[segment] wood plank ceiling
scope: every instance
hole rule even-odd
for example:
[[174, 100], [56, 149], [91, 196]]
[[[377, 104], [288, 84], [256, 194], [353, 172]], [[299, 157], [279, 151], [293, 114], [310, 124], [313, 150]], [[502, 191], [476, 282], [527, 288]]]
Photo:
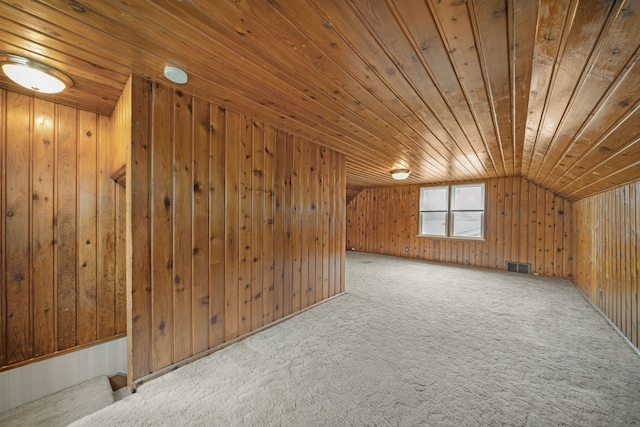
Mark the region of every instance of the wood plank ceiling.
[[[640, 1], [570, 0], [227, 0], [101, 0], [97, 1], [53, 0], [29, 1], [17, 0], [0, 2], [0, 52], [22, 55], [53, 66], [68, 74], [76, 83], [68, 92], [47, 99], [109, 115], [131, 71], [161, 81], [164, 65], [180, 66], [189, 73], [189, 81], [182, 90], [211, 100], [233, 110], [246, 112], [311, 138], [346, 155], [349, 187], [393, 185], [389, 172], [396, 167], [414, 170], [407, 183], [426, 183], [521, 175], [573, 201], [640, 178]], [[2, 75], [0, 87], [20, 91]]]

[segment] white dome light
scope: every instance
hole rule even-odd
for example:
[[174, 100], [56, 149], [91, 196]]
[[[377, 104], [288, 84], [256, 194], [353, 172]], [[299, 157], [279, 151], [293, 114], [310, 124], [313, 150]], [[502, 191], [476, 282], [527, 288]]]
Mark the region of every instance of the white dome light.
[[397, 180], [402, 180], [407, 179], [411, 172], [409, 169], [398, 169], [396, 170], [391, 171], [392, 178], [396, 179]]
[[0, 56], [0, 62], [2, 70], [7, 77], [16, 83], [28, 89], [41, 93], [52, 94], [61, 92], [68, 87], [72, 86], [73, 82], [64, 74], [48, 66], [14, 55], [5, 54]]

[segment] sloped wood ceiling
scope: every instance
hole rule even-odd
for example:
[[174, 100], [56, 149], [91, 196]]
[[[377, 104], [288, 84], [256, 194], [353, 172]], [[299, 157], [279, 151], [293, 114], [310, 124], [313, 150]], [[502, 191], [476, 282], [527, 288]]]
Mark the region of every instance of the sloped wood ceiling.
[[[177, 65], [189, 72], [189, 81], [182, 90], [211, 100], [233, 110], [242, 111], [304, 135], [347, 155], [347, 181], [350, 188], [393, 184], [388, 171], [397, 167], [414, 170], [407, 183], [440, 182], [520, 175], [572, 201], [640, 178], [640, 51], [640, 1], [568, 0], [283, 0], [229, 1], [183, 0], [17, 1], [0, 2], [0, 51], [30, 57], [65, 71], [76, 83], [67, 93], [47, 99], [110, 115], [130, 72], [161, 81], [164, 65]], [[19, 90], [2, 75], [0, 87]]]

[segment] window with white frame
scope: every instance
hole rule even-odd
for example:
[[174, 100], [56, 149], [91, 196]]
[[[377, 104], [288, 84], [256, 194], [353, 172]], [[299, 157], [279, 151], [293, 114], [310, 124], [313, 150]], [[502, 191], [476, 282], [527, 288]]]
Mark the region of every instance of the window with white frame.
[[484, 212], [485, 200], [484, 183], [474, 184], [456, 185], [420, 188], [419, 235], [442, 237], [482, 239], [484, 235]]

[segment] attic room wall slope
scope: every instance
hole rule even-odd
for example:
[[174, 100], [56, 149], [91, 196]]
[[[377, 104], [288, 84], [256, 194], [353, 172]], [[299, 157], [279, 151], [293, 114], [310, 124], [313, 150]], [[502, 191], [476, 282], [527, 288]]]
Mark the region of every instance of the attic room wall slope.
[[543, 275], [570, 278], [572, 273], [571, 266], [572, 251], [571, 244], [571, 202], [560, 197], [521, 177], [486, 179], [485, 237], [484, 241], [418, 237], [419, 185], [412, 185], [363, 189], [347, 206], [347, 248], [359, 251], [495, 269], [505, 269], [505, 261], [531, 263], [533, 272]]

